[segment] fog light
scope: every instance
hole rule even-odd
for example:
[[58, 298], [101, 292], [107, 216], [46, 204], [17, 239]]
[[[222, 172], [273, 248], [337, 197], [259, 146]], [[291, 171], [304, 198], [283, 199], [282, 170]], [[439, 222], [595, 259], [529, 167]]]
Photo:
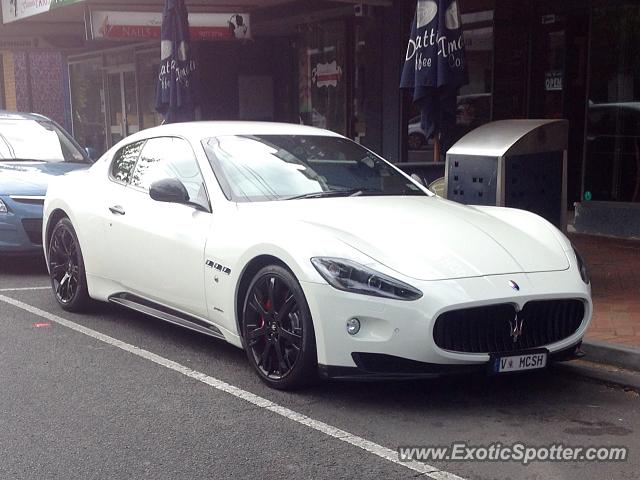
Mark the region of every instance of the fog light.
[[356, 335], [359, 331], [361, 327], [361, 325], [359, 319], [355, 318], [350, 318], [352, 319], [347, 320], [346, 324], [347, 328], [347, 332], [351, 335]]

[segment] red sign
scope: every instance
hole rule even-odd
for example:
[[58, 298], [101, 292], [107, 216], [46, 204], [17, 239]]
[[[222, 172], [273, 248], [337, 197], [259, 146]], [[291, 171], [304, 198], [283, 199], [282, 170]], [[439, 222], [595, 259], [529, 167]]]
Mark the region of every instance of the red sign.
[[[103, 11], [92, 11], [90, 17], [91, 21], [90, 30], [92, 39], [119, 40], [142, 39], [159, 39], [161, 30], [162, 14], [153, 12], [125, 12]], [[250, 38], [249, 14], [227, 14], [189, 13], [190, 32], [192, 40], [223, 40], [246, 39]]]

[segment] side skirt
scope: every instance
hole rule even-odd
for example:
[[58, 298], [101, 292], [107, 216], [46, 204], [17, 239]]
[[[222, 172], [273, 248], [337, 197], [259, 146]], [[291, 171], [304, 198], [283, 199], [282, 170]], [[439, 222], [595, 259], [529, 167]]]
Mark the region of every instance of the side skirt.
[[118, 293], [108, 297], [108, 301], [139, 312], [176, 325], [210, 336], [221, 339], [226, 339], [221, 331], [215, 326], [205, 321], [170, 308], [145, 299], [129, 293]]

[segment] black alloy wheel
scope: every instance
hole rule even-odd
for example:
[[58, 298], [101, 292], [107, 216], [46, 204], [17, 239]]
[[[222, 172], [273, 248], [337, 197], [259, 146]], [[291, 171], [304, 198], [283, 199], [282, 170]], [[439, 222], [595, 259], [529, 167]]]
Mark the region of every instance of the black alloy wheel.
[[70, 311], [81, 311], [88, 301], [88, 295], [84, 263], [79, 243], [74, 229], [69, 219], [63, 217], [55, 226], [48, 244], [48, 266], [54, 295], [59, 305], [64, 309]]
[[255, 276], [248, 289], [242, 314], [242, 333], [246, 351], [250, 362], [264, 382], [271, 387], [279, 389], [294, 389], [313, 382], [317, 377], [317, 358], [313, 326], [308, 306], [301, 287], [293, 275], [283, 267], [275, 265], [261, 269]]

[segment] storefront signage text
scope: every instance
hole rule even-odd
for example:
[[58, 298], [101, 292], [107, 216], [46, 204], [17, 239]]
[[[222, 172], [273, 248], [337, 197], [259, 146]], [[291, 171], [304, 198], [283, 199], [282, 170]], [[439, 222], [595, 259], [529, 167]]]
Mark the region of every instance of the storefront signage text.
[[325, 87], [337, 87], [342, 75], [342, 70], [340, 66], [338, 66], [336, 60], [329, 63], [320, 63], [312, 70], [312, 79], [318, 88]]
[[423, 68], [430, 68], [432, 65], [432, 57], [423, 56], [422, 48], [438, 45], [438, 56], [448, 59], [449, 65], [453, 67], [461, 67], [463, 60], [457, 55], [459, 51], [464, 50], [464, 40], [461, 33], [458, 38], [452, 41], [446, 36], [441, 35], [432, 28], [431, 30], [426, 30], [423, 36], [419, 36], [414, 39], [409, 39], [405, 60], [409, 61], [415, 57], [415, 67], [417, 71]]
[[[88, 30], [90, 38], [96, 40], [117, 40], [150, 39], [160, 38], [160, 32], [162, 21], [162, 13], [157, 12], [92, 11], [90, 17], [90, 24]], [[189, 13], [190, 35], [193, 40], [223, 40], [250, 39], [250, 19], [249, 14], [199, 13]]]
[[195, 61], [191, 60], [185, 63], [183, 62], [178, 62], [174, 59], [169, 59], [167, 60], [163, 60], [159, 74], [159, 79], [162, 89], [169, 89], [171, 80], [172, 73], [175, 72], [175, 77], [178, 84], [184, 85], [185, 88], [189, 88], [193, 72], [195, 72], [197, 67]]
[[0, 50], [5, 49], [34, 49], [51, 48], [51, 45], [40, 37], [2, 37], [0, 40]]
[[50, 10], [71, 4], [83, 2], [84, 0], [2, 0], [2, 15], [4, 24], [10, 23], [15, 21], [35, 15], [47, 12]]
[[563, 73], [560, 71], [549, 71], [545, 73], [545, 91], [559, 91], [563, 90]]
[[444, 12], [439, 12], [439, 8], [445, 8], [446, 2], [442, 1], [438, 2], [431, 0], [419, 0], [417, 4], [415, 22], [408, 44], [404, 63], [414, 61], [416, 72], [425, 69], [431, 69], [437, 62], [442, 68], [442, 64], [437, 58], [442, 58], [451, 69], [463, 69], [465, 44], [461, 27], [461, 19], [456, 0], [451, 1]]

